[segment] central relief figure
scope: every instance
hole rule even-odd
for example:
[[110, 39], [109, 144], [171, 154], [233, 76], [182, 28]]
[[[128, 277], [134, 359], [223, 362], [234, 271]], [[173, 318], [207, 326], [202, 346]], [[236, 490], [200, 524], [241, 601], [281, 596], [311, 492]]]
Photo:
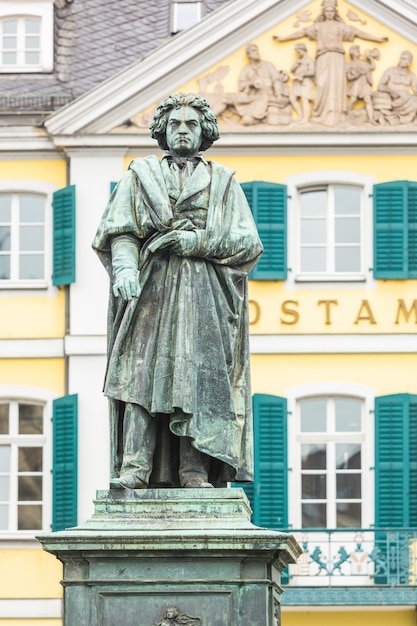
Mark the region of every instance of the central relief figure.
[[224, 487], [228, 481], [253, 481], [252, 415], [249, 370], [247, 277], [262, 252], [262, 246], [246, 199], [231, 170], [207, 160], [201, 155], [219, 136], [217, 122], [206, 100], [194, 94], [174, 94], [160, 104], [151, 125], [151, 135], [165, 152], [160, 161], [154, 156], [134, 160], [114, 191], [102, 217], [93, 245], [109, 274], [111, 282], [108, 334], [108, 360], [104, 391], [110, 403], [111, 447], [111, 487], [136, 489], [172, 487], [199, 488]]

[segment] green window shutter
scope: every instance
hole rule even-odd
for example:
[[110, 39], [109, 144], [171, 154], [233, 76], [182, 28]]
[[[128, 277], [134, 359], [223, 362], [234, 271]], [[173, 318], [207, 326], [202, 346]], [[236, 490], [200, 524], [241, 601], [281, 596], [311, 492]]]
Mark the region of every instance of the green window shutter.
[[53, 194], [53, 284], [58, 286], [61, 285], [67, 285], [75, 281], [75, 186], [72, 185], [59, 190]]
[[390, 279], [403, 279], [408, 277], [408, 197], [409, 183], [404, 180], [379, 184], [374, 186], [373, 200], [374, 216], [374, 278]]
[[241, 185], [254, 216], [260, 237], [264, 246], [264, 252], [249, 278], [256, 280], [285, 280], [287, 276], [287, 189], [286, 185], [257, 181], [245, 183]]
[[288, 527], [287, 493], [287, 403], [285, 398], [270, 395], [257, 394], [253, 395], [254, 429], [254, 483], [233, 483], [232, 487], [242, 487], [250, 501], [253, 512], [252, 522], [256, 525], [273, 529], [284, 529]]
[[410, 466], [409, 489], [409, 524], [412, 528], [417, 526], [417, 395], [410, 395], [409, 414], [409, 458]]
[[53, 426], [53, 503], [52, 530], [56, 531], [75, 526], [77, 522], [77, 468], [78, 464], [77, 455], [78, 442], [77, 429], [78, 395], [69, 395], [56, 399], [53, 403], [53, 416], [52, 420]]
[[417, 524], [417, 518], [417, 396], [408, 394], [397, 394], [376, 398], [375, 406], [375, 476], [376, 510], [375, 523], [377, 527], [401, 528]]
[[410, 278], [417, 278], [417, 182], [409, 182], [408, 185], [408, 267], [409, 271], [408, 276]]
[[253, 521], [258, 526], [276, 529], [283, 529], [288, 526], [287, 501], [287, 399], [271, 395], [257, 394], [253, 397], [254, 415], [254, 453], [255, 467]]

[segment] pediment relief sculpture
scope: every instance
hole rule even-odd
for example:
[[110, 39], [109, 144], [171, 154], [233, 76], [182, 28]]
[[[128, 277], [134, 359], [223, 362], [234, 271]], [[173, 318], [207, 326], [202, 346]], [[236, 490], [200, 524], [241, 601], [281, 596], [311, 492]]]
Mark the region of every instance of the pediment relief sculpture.
[[[344, 22], [338, 13], [336, 0], [323, 0], [322, 5], [323, 9], [312, 25], [287, 35], [277, 35], [273, 38], [278, 42], [300, 39], [306, 37], [317, 42], [316, 48], [315, 86], [310, 121], [327, 126], [335, 126], [345, 121], [348, 109], [347, 90], [347, 65], [345, 55], [344, 42], [351, 41], [357, 38], [369, 41], [382, 43], [387, 41], [387, 37], [378, 37], [372, 34], [361, 30]], [[355, 92], [359, 89], [361, 94], [365, 92], [359, 88], [354, 88], [356, 78], [351, 87]], [[367, 73], [366, 83], [369, 83], [370, 69]], [[359, 53], [355, 62], [361, 61]]]
[[[367, 131], [417, 129], [417, 76], [412, 70], [413, 56], [409, 50], [402, 51], [396, 65], [387, 68], [381, 67], [381, 51], [388, 38], [381, 33], [373, 33], [361, 29], [367, 23], [349, 8], [343, 19], [338, 12], [337, 0], [323, 0], [321, 13], [315, 17], [309, 9], [296, 13], [295, 32], [274, 35], [273, 39], [279, 47], [282, 42], [296, 41], [293, 49], [294, 61], [286, 67], [279, 67], [276, 59], [264, 59], [258, 45], [251, 42], [246, 47], [247, 62], [240, 70], [235, 91], [226, 90], [224, 82], [231, 69], [225, 64], [198, 78], [199, 91], [209, 102], [219, 122], [223, 133], [231, 132], [268, 130], [307, 132], [313, 130], [363, 130]], [[134, 116], [117, 132], [136, 132], [147, 129], [154, 111]], [[304, 40], [315, 42], [315, 54], [311, 56]], [[357, 39], [381, 45], [363, 47], [353, 42]], [[374, 78], [375, 69], [380, 74], [380, 80]]]

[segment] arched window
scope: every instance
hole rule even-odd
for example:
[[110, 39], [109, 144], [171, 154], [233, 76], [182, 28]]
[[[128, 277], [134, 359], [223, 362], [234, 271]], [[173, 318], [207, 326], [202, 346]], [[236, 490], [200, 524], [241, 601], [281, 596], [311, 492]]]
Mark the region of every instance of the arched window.
[[46, 288], [55, 285], [67, 284], [75, 280], [75, 186], [59, 189], [54, 185], [35, 180], [13, 179], [2, 179], [0, 183], [0, 289], [29, 289]]
[[308, 398], [299, 400], [299, 459], [301, 490], [301, 527], [306, 528], [362, 528], [362, 504], [364, 496], [362, 482], [363, 458], [363, 403], [361, 399], [343, 396], [328, 396]]
[[354, 281], [368, 282], [372, 280], [373, 255], [372, 218], [372, 197], [374, 178], [354, 172], [327, 171], [308, 172], [286, 179], [289, 200], [288, 215], [288, 264], [291, 269], [288, 278], [293, 282], [335, 281], [333, 282]]
[[51, 442], [49, 413], [50, 409], [50, 398], [37, 390], [27, 390], [17, 389], [3, 389], [0, 398], [0, 533], [27, 532], [32, 535], [35, 531], [47, 529], [50, 521], [51, 498], [50, 494], [51, 488]]
[[41, 18], [34, 16], [32, 17], [9, 17], [1, 19], [1, 30], [2, 54], [1, 65], [5, 67], [10, 66], [16, 66], [20, 67], [27, 66], [37, 67], [40, 65], [41, 47]]
[[361, 187], [344, 185], [339, 184], [314, 186], [310, 188], [300, 188], [299, 193], [299, 252], [298, 267], [302, 275], [357, 275], [363, 273], [363, 261], [362, 257], [363, 237], [362, 228], [363, 216], [363, 193]]
[[46, 196], [41, 194], [25, 193], [0, 193], [0, 286], [4, 280], [8, 282], [23, 281], [44, 281], [46, 277], [45, 259], [46, 245]]
[[34, 3], [27, 0], [13, 0], [13, 2], [0, 1], [0, 73], [38, 72], [50, 72], [53, 68], [53, 12], [54, 4], [53, 0], [44, 0]]
[[374, 391], [363, 386], [330, 382], [317, 384], [313, 383], [290, 389], [287, 397], [290, 417], [288, 421], [288, 438], [289, 492], [292, 496], [289, 501], [289, 524], [295, 528], [358, 528], [369, 527], [374, 521], [374, 468]]

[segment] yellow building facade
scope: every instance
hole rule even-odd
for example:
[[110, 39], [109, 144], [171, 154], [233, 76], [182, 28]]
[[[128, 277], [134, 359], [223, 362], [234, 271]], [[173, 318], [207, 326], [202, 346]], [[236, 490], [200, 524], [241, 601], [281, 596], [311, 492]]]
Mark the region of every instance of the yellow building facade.
[[[0, 181], [2, 213], [2, 235], [7, 234], [2, 246], [2, 279], [0, 301], [1, 336], [0, 381], [0, 445], [2, 452], [1, 474], [3, 483], [2, 495], [0, 577], [1, 599], [0, 622], [4, 624], [33, 624], [33, 616], [41, 616], [44, 624], [61, 624], [61, 566], [42, 551], [33, 533], [49, 527], [51, 520], [51, 492], [52, 446], [51, 423], [53, 401], [66, 393], [64, 348], [66, 295], [63, 288], [53, 287], [51, 279], [52, 200], [54, 192], [66, 185], [67, 163], [53, 152], [41, 161], [39, 155], [7, 154], [0, 164]], [[16, 245], [17, 225], [28, 205], [33, 202], [35, 217], [30, 216], [25, 225], [21, 224], [21, 246]], [[23, 240], [25, 234], [35, 241], [33, 257], [30, 248]], [[25, 266], [26, 249], [28, 262]], [[32, 262], [35, 272], [31, 272]]]
[[[18, 269], [22, 255], [43, 256], [44, 266], [32, 258], [34, 274], [16, 269], [0, 282], [0, 434], [0, 481], [8, 485], [0, 512], [0, 626], [61, 623], [60, 563], [40, 550], [34, 535], [82, 522], [91, 515], [95, 490], [108, 488], [107, 404], [101, 394], [106, 357], [107, 276], [89, 248], [112, 185], [120, 179], [132, 159], [160, 152], [147, 131], [156, 105], [170, 92], [189, 91], [204, 94], [218, 116], [221, 138], [205, 156], [235, 170], [253, 211], [266, 249], [263, 260], [249, 280], [252, 390], [254, 397], [256, 477], [248, 491], [257, 525], [290, 530], [304, 549], [303, 557], [284, 576], [282, 626], [346, 624], [411, 626], [415, 621], [417, 564], [413, 545], [417, 538], [417, 336], [417, 86], [417, 9], [410, 0], [323, 1], [235, 0], [158, 48], [147, 57], [48, 117], [42, 130], [27, 129], [25, 141], [14, 143], [13, 131], [0, 133], [0, 228], [32, 228], [27, 237], [39, 237], [37, 250], [26, 244], [0, 248], [0, 271], [8, 271], [8, 255]], [[63, 205], [61, 218], [72, 214], [68, 228], [74, 236], [74, 275], [61, 281], [53, 267], [66, 255], [54, 240], [69, 236], [54, 223], [55, 192], [72, 189], [72, 201]], [[403, 106], [383, 88], [398, 75], [408, 97]], [[40, 203], [34, 218], [24, 221], [24, 200], [33, 197]], [[62, 445], [74, 462], [65, 483], [65, 459], [58, 456]], [[42, 450], [42, 465], [28, 453], [27, 448]], [[32, 505], [35, 518], [24, 515]], [[410, 63], [399, 63], [405, 51]]]

